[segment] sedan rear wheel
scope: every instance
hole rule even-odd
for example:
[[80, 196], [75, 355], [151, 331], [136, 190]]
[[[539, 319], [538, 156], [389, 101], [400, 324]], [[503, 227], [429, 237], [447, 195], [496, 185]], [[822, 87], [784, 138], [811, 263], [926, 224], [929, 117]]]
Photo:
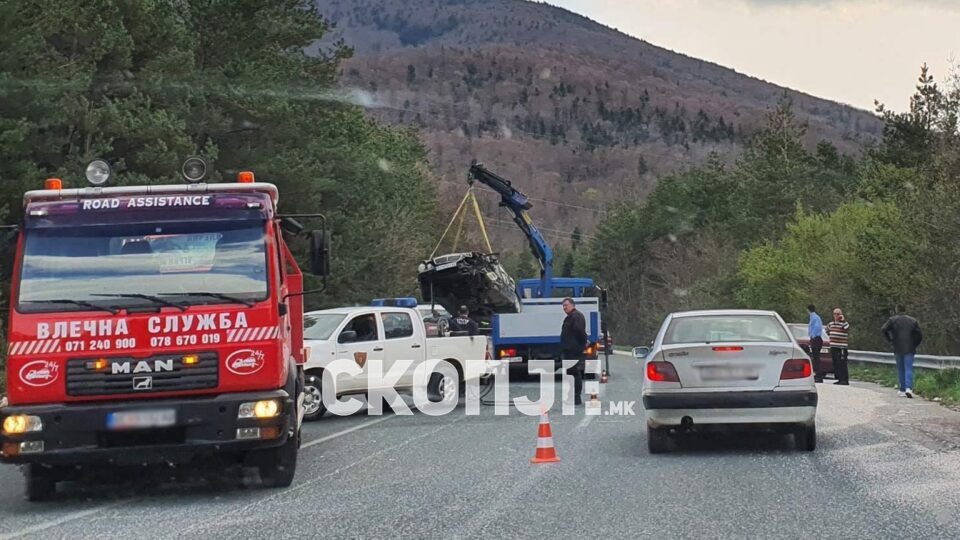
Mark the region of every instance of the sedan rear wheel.
[[647, 434], [648, 442], [648, 449], [651, 454], [658, 454], [667, 452], [670, 444], [670, 438], [668, 430], [665, 428], [655, 428], [648, 426]]
[[797, 450], [802, 451], [810, 452], [815, 450], [817, 445], [816, 428], [814, 424], [809, 426], [800, 426], [794, 433], [795, 446]]

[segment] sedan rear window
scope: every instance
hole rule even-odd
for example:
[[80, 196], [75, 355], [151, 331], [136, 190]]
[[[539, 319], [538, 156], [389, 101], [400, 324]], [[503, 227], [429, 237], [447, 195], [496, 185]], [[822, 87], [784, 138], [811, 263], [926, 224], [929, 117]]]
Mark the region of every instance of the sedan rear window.
[[748, 342], [791, 342], [790, 336], [776, 317], [764, 315], [706, 315], [674, 318], [667, 329], [663, 342], [665, 344]]

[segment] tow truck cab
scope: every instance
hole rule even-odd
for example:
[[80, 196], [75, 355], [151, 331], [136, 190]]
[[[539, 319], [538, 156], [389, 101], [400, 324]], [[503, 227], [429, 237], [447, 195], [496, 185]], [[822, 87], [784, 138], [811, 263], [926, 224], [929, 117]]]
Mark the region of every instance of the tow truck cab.
[[[41, 499], [51, 495], [64, 470], [81, 463], [184, 462], [205, 454], [232, 454], [245, 464], [257, 466], [266, 485], [288, 485], [293, 480], [301, 419], [302, 366], [306, 360], [303, 345], [303, 276], [283, 236], [290, 224], [277, 214], [278, 192], [273, 184], [255, 182], [252, 173], [243, 172], [235, 183], [63, 189], [60, 180], [49, 180], [45, 189], [26, 193], [13, 270], [8, 332], [7, 383], [9, 406], [0, 410], [2, 462], [25, 464], [28, 499]], [[326, 274], [325, 233], [314, 232], [311, 244], [311, 265], [316, 273]], [[295, 233], [303, 228], [293, 221]]]

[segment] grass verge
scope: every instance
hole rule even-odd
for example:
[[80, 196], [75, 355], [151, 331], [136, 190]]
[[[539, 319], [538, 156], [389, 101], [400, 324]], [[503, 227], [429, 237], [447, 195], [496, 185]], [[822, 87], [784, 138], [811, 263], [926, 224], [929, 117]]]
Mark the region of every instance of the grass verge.
[[[960, 405], [960, 369], [934, 370], [915, 368], [914, 373], [913, 389], [914, 393], [927, 399], [939, 401], [943, 404], [953, 407]], [[850, 362], [850, 377], [853, 379], [880, 384], [892, 388], [898, 384], [897, 374], [894, 366]]]

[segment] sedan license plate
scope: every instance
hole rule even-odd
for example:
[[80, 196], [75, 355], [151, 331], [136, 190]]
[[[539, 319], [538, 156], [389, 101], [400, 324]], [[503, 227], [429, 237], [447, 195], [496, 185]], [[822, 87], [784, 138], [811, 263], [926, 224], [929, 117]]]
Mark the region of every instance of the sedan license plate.
[[758, 369], [746, 367], [709, 366], [700, 368], [701, 378], [705, 381], [723, 381], [746, 380], [757, 380], [759, 377]]
[[501, 358], [501, 361], [503, 361], [507, 363], [522, 363], [523, 359], [523, 357], [515, 356], [517, 357], [509, 357]]
[[173, 409], [160, 409], [158, 410], [147, 410], [109, 413], [107, 417], [107, 428], [111, 430], [121, 430], [154, 428], [169, 427], [175, 425], [176, 421], [176, 411]]

